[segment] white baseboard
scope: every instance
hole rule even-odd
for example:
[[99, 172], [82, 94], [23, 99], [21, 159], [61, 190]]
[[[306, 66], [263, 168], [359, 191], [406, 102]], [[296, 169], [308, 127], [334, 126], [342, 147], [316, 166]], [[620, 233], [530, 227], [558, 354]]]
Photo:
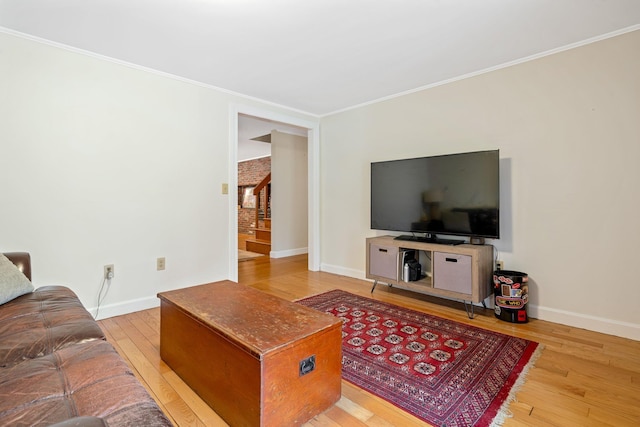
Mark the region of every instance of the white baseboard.
[[[572, 312], [550, 308], [537, 306], [530, 304], [527, 307], [527, 313], [529, 317], [563, 325], [621, 337], [636, 340], [640, 340], [640, 324], [637, 324]], [[368, 280], [364, 271], [354, 269], [350, 269], [339, 266], [327, 264], [321, 264], [321, 271], [325, 271], [331, 273], [364, 280]], [[486, 301], [489, 308], [493, 308], [493, 297], [489, 296]]]
[[569, 326], [621, 337], [636, 340], [640, 340], [640, 324], [637, 324], [599, 317], [550, 308], [537, 306], [528, 304], [528, 313], [529, 317]]
[[281, 258], [298, 255], [305, 254], [309, 253], [308, 252], [308, 247], [303, 247], [305, 248], [301, 248], [279, 251], [271, 251], [270, 254], [270, 258]]
[[100, 320], [130, 313], [157, 307], [160, 305], [160, 300], [154, 295], [153, 297], [149, 297], [132, 300], [114, 304], [110, 304], [100, 307], [96, 318], [96, 307], [88, 308], [88, 311], [98, 320]]
[[[640, 325], [637, 324], [561, 310], [529, 304], [528, 309], [529, 317], [559, 324], [635, 340], [640, 340]], [[97, 319], [99, 320], [156, 307], [160, 304], [159, 299], [155, 296], [106, 305], [100, 308]], [[363, 280], [367, 280], [364, 271], [327, 264], [321, 264], [321, 271]], [[297, 249], [295, 254], [288, 251], [281, 251], [287, 256], [298, 255]], [[87, 309], [95, 317], [96, 307]], [[490, 301], [488, 306], [492, 306]]]
[[322, 272], [323, 271], [334, 274], [350, 277], [358, 279], [367, 280], [366, 277], [365, 271], [353, 269], [349, 269], [341, 266], [332, 265], [324, 263], [322, 263], [320, 267]]

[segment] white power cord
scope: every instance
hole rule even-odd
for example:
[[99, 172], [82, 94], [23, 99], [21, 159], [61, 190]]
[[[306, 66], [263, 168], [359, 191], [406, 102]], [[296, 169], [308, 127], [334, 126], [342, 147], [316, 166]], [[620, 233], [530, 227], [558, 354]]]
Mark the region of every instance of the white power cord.
[[[107, 295], [110, 288], [111, 280], [113, 276], [113, 272], [109, 271], [105, 278], [104, 277], [98, 293], [98, 301], [96, 309], [96, 313], [94, 318], [97, 319], [98, 317], [100, 306], [105, 299]], [[105, 286], [106, 283], [106, 288]], [[104, 295], [103, 293], [104, 290]]]

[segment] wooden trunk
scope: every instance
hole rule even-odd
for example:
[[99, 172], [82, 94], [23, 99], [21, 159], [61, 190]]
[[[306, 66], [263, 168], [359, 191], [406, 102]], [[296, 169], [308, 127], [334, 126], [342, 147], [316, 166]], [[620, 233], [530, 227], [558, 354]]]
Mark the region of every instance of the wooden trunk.
[[[229, 424], [235, 426], [272, 426], [299, 425], [333, 405], [341, 396], [341, 321], [335, 317], [229, 281], [224, 281], [157, 294], [161, 301], [161, 344], [160, 353], [163, 360]], [[309, 360], [312, 356], [315, 360], [315, 366]]]

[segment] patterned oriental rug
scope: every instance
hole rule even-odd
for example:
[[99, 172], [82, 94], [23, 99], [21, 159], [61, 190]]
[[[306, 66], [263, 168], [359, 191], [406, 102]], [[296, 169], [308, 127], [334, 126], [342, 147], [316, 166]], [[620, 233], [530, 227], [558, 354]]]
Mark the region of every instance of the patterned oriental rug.
[[428, 423], [437, 426], [478, 426], [501, 425], [507, 415], [507, 406], [542, 348], [538, 343], [466, 325], [409, 309], [363, 297], [339, 290], [333, 290], [328, 292], [296, 301], [301, 304], [335, 315], [343, 320], [343, 334], [342, 374], [344, 379], [386, 400]]

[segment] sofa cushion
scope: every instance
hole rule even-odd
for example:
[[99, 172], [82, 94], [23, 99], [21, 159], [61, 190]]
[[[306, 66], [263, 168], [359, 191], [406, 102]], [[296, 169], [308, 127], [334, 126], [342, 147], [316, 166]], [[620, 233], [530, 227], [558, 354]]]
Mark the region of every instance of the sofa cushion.
[[7, 257], [0, 253], [0, 305], [12, 300], [22, 295], [33, 292], [34, 286], [29, 280]]
[[63, 286], [48, 286], [39, 288], [33, 292], [16, 298], [0, 307], [0, 367], [6, 367], [19, 362], [48, 354], [76, 343], [95, 339], [105, 340], [104, 334], [89, 312], [84, 307], [73, 291]]
[[108, 426], [170, 426], [171, 424], [113, 347], [105, 341], [96, 340], [69, 346], [45, 356], [23, 362], [8, 368], [0, 368], [0, 425], [23, 426], [46, 426], [79, 416], [89, 416], [102, 418]]
[[89, 416], [79, 416], [48, 426], [51, 427], [109, 427], [102, 418]]

